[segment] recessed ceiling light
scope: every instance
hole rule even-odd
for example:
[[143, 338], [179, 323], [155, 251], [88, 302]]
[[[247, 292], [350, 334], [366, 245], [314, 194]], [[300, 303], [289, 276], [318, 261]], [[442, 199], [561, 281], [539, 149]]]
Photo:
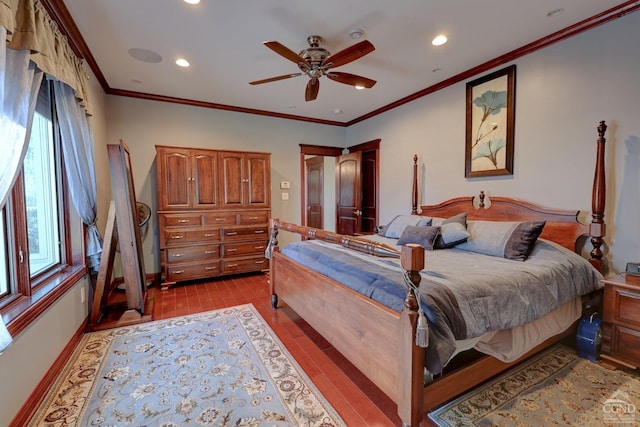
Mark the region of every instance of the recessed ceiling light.
[[128, 54], [135, 59], [143, 62], [150, 63], [158, 63], [162, 62], [163, 58], [157, 53], [153, 51], [147, 49], [139, 48], [132, 48], [128, 50]]
[[356, 85], [353, 87], [357, 90], [361, 90], [365, 89], [365, 87], [361, 85]]
[[190, 64], [187, 60], [183, 58], [180, 58], [176, 60], [176, 64], [181, 67], [189, 67], [190, 65]]
[[339, 115], [337, 114], [342, 114], [343, 112], [344, 111], [338, 108], [335, 108], [333, 111], [334, 114]]
[[194, 5], [200, 3], [200, 0], [184, 0], [184, 2], [190, 4]]
[[438, 46], [442, 45], [446, 43], [448, 39], [447, 38], [445, 35], [442, 34], [437, 36], [432, 40], [432, 45], [437, 46]]

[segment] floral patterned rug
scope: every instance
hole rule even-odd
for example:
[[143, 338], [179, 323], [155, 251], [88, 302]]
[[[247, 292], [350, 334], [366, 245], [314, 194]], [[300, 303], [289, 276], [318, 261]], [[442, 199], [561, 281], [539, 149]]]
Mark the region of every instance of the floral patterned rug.
[[344, 426], [341, 419], [315, 387], [252, 305], [248, 304], [209, 312], [96, 332], [86, 334], [30, 425], [35, 426], [161, 426], [165, 427], [190, 426]]
[[562, 345], [557, 345], [511, 370], [497, 379], [430, 413], [429, 417], [439, 426], [603, 426], [640, 426], [640, 376], [637, 371], [610, 370], [577, 356], [575, 350]]

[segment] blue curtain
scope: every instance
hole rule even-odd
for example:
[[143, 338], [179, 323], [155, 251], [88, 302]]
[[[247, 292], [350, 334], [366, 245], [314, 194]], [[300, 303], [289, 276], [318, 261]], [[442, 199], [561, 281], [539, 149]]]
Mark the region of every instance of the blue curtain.
[[59, 81], [53, 81], [53, 87], [58, 119], [60, 127], [64, 161], [73, 202], [80, 217], [86, 226], [87, 261], [90, 272], [94, 273], [98, 271], [102, 249], [102, 238], [96, 225], [97, 209], [97, 197], [94, 158], [94, 144], [93, 137], [85, 111], [76, 98], [71, 87]]
[[[31, 125], [43, 73], [37, 69], [30, 59], [30, 51], [9, 49], [4, 42], [7, 38], [7, 30], [0, 24], [0, 81], [0, 134], [2, 138], [2, 144], [0, 148], [0, 208], [4, 207], [6, 200], [20, 168], [27, 149]], [[12, 339], [0, 314], [0, 354], [11, 344]]]

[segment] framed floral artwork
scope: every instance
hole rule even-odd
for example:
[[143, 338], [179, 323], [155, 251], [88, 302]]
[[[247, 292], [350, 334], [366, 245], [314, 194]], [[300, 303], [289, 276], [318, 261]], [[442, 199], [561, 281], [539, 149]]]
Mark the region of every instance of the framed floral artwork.
[[465, 161], [465, 178], [507, 175], [513, 175], [513, 162], [515, 115], [515, 64], [467, 83], [466, 88], [466, 138]]

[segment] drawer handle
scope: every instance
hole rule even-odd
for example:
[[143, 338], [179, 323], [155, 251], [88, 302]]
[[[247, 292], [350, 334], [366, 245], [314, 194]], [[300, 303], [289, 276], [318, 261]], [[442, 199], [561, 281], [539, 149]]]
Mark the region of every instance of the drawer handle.
[[204, 270], [214, 270], [217, 268], [214, 266], [209, 266], [204, 268], [206, 269]]
[[238, 250], [235, 248], [230, 248], [225, 251], [229, 252], [235, 252]]
[[225, 218], [215, 218], [215, 221], [225, 221]]
[[214, 237], [217, 235], [214, 233], [206, 233], [205, 232], [204, 237]]
[[182, 235], [173, 235], [169, 238], [174, 239], [181, 239], [185, 237]]
[[253, 263], [258, 264], [262, 264], [266, 261], [262, 260], [258, 260], [260, 261], [256, 261]]
[[233, 232], [229, 231], [231, 232], [226, 232], [227, 237], [228, 236], [236, 235], [238, 234], [237, 232]]
[[175, 258], [182, 257], [185, 255], [182, 253], [177, 253], [173, 254], [174, 259]]
[[253, 217], [248, 217], [248, 220], [257, 220], [260, 218], [256, 216], [251, 216]]
[[264, 230], [254, 230], [254, 234], [261, 234], [265, 232]]
[[184, 270], [175, 270], [177, 271], [173, 271], [172, 274], [180, 274], [184, 273]]
[[266, 247], [263, 245], [259, 246], [255, 246], [254, 249], [258, 250], [263, 249]]
[[176, 222], [181, 223], [187, 223], [191, 221], [192, 220], [184, 219], [180, 219]]
[[203, 252], [206, 254], [215, 254], [218, 252], [214, 250], [207, 250]]
[[640, 295], [638, 294], [620, 290], [618, 290], [617, 293], [621, 296], [622, 296], [638, 300], [640, 299]]
[[227, 267], [232, 268], [234, 268], [238, 266], [238, 264], [228, 264]]

